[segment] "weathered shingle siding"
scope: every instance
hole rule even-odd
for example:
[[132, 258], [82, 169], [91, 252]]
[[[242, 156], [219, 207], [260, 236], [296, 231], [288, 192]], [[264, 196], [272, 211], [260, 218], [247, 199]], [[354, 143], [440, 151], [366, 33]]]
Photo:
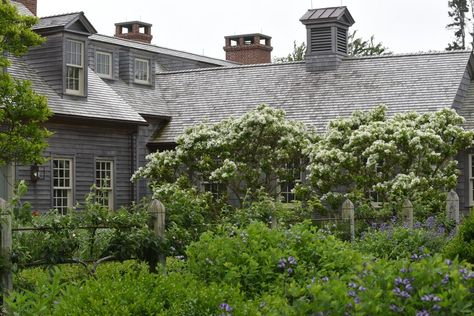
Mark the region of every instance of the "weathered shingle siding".
[[96, 51], [104, 52], [112, 54], [112, 78], [105, 78], [105, 80], [115, 80], [119, 79], [119, 56], [120, 52], [119, 47], [112, 45], [108, 45], [104, 43], [90, 42], [88, 54], [89, 66], [92, 70], [96, 71]]
[[[115, 172], [114, 195], [116, 208], [130, 203], [132, 199], [132, 185], [130, 178], [133, 172], [132, 159], [132, 138], [136, 129], [124, 126], [82, 125], [51, 123], [47, 126], [54, 134], [49, 140], [49, 146], [44, 153], [47, 158], [71, 158], [74, 162], [74, 200], [83, 201], [84, 197], [89, 191], [94, 181], [95, 159], [100, 158], [106, 158], [114, 161]], [[52, 205], [51, 159], [41, 167], [41, 171], [45, 176], [35, 184], [29, 184], [29, 191], [24, 197], [24, 201], [29, 201], [35, 209], [43, 211], [50, 209]], [[24, 179], [30, 182], [30, 166], [22, 166], [17, 168], [17, 179]]]
[[458, 162], [458, 169], [460, 170], [460, 174], [458, 180], [456, 191], [458, 194], [460, 202], [460, 211], [465, 214], [468, 214], [470, 206], [469, 205], [469, 163], [468, 159], [470, 154], [474, 154], [474, 149], [468, 149], [468, 150], [460, 152], [456, 158]]
[[47, 37], [46, 42], [41, 45], [41, 46], [30, 49], [29, 53], [25, 57], [29, 65], [33, 66], [35, 69], [56, 93], [63, 94], [63, 34], [57, 34]]
[[471, 83], [471, 77], [470, 73], [468, 69], [466, 69], [463, 76], [457, 93], [454, 100], [453, 104], [453, 108], [457, 111], [459, 111], [463, 106], [464, 101], [468, 93], [469, 88]]

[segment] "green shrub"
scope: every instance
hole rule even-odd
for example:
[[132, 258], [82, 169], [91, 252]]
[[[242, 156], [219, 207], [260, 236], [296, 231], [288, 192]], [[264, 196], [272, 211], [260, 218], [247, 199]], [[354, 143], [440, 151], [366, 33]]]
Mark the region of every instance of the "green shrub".
[[379, 258], [393, 259], [408, 258], [414, 256], [425, 255], [431, 253], [436, 253], [440, 252], [446, 243], [447, 237], [444, 233], [439, 233], [429, 229], [421, 228], [411, 229], [403, 227], [386, 227], [382, 226], [382, 229], [369, 229], [356, 244], [357, 249], [363, 252], [374, 255]]
[[460, 226], [458, 232], [452, 240], [448, 244], [444, 250], [445, 255], [450, 258], [454, 258], [457, 257], [461, 260], [465, 260], [474, 265], [474, 212], [470, 212], [472, 213], [467, 217], [464, 220]]

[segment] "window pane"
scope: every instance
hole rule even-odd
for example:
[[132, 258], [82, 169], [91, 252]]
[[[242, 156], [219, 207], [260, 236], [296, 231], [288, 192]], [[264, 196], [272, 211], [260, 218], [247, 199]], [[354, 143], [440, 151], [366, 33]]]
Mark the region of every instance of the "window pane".
[[148, 82], [149, 80], [149, 64], [147, 60], [135, 59], [135, 80], [140, 81], [144, 81]]

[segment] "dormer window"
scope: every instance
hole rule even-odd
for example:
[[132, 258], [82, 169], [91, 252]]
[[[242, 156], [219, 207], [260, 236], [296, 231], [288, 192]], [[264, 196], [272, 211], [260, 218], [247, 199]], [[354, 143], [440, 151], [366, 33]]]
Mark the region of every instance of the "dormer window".
[[136, 58], [135, 60], [134, 67], [135, 65], [134, 74], [134, 81], [135, 83], [148, 84], [150, 83], [150, 75], [149, 62], [148, 60]]
[[84, 93], [84, 43], [79, 41], [67, 39], [66, 42], [66, 50], [65, 54], [66, 66], [66, 94], [83, 95]]
[[108, 78], [112, 78], [112, 54], [107, 52], [97, 51], [96, 54], [96, 70], [97, 74], [101, 77]]

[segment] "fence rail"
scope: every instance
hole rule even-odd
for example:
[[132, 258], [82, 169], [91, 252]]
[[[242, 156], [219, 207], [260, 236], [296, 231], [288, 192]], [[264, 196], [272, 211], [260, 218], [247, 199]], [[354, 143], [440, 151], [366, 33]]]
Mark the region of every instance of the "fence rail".
[[[5, 200], [0, 198], [0, 225], [1, 229], [0, 244], [0, 254], [4, 259], [6, 263], [11, 265], [12, 239], [13, 232], [46, 231], [58, 229], [50, 227], [22, 227], [12, 228], [12, 216], [8, 208]], [[165, 233], [165, 226], [166, 210], [163, 204], [157, 200], [153, 200], [149, 205], [147, 210], [150, 215], [151, 221], [150, 228], [160, 240], [164, 239]], [[12, 272], [10, 269], [4, 269], [1, 276], [3, 297], [8, 296], [13, 289]], [[90, 261], [75, 259], [65, 259], [63, 263], [76, 263], [86, 265], [93, 262], [93, 271], [101, 263], [106, 261], [113, 260], [112, 256], [108, 256], [92, 262]], [[84, 226], [74, 227], [74, 229], [82, 230], [101, 229], [125, 229], [139, 226], [135, 225], [111, 226], [101, 225], [99, 226]], [[166, 261], [164, 255], [160, 254], [159, 262], [165, 270]], [[150, 271], [156, 271], [156, 266], [150, 266]], [[35, 263], [32, 265], [41, 265], [41, 263]]]

